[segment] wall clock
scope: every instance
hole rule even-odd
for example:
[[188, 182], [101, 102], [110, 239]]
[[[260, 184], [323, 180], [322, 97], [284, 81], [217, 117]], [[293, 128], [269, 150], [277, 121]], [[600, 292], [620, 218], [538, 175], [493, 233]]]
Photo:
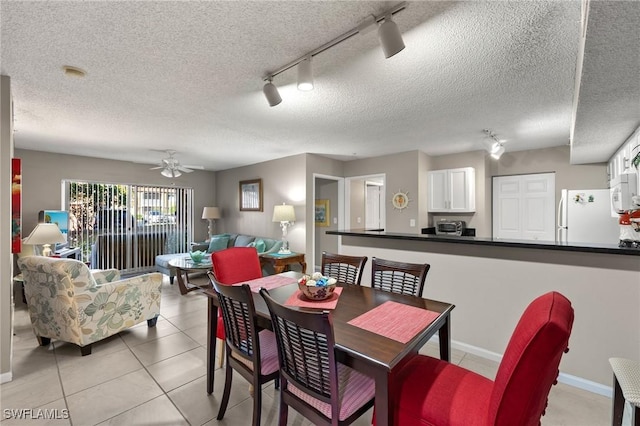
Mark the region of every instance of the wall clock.
[[400, 210], [407, 208], [410, 200], [408, 196], [408, 192], [406, 191], [398, 190], [392, 197], [392, 204], [395, 209]]

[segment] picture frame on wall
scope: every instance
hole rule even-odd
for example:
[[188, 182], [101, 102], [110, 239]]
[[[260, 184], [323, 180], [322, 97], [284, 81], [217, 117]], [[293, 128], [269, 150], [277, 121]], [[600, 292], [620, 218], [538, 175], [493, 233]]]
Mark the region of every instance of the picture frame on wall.
[[256, 211], [263, 212], [263, 198], [262, 179], [255, 179], [251, 180], [239, 181], [239, 211]]
[[328, 199], [316, 199], [315, 202], [315, 225], [318, 226], [327, 227], [331, 224], [329, 219], [330, 215], [329, 207], [330, 209], [330, 204]]

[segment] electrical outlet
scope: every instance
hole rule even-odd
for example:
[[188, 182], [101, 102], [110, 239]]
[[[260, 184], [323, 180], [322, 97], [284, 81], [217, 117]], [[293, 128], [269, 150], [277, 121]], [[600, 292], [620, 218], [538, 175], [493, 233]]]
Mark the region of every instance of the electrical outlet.
[[338, 222], [337, 217], [334, 217], [333, 220], [333, 224], [337, 224]]
[[361, 217], [357, 217], [356, 221], [357, 221], [358, 224], [361, 223]]
[[410, 227], [415, 227], [416, 225], [415, 219], [410, 219]]

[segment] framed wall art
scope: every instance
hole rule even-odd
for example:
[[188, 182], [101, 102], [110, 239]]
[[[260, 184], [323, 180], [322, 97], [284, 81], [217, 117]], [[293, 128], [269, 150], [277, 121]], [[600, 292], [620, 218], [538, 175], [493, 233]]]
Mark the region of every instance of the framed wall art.
[[240, 211], [256, 211], [263, 212], [263, 200], [262, 179], [256, 179], [252, 180], [239, 181], [239, 207]]
[[328, 227], [330, 224], [329, 216], [330, 218], [329, 205], [329, 199], [316, 199], [315, 202], [315, 222], [316, 226], [321, 226]]

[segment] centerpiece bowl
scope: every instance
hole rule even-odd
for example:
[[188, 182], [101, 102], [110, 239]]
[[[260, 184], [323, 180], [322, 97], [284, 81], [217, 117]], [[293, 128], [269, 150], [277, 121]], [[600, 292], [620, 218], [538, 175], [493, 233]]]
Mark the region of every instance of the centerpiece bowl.
[[201, 263], [204, 259], [207, 254], [205, 251], [194, 251], [189, 253], [190, 256], [192, 261], [195, 263]]
[[321, 273], [317, 272], [311, 276], [305, 275], [298, 280], [298, 287], [305, 297], [311, 300], [325, 300], [332, 296], [337, 284], [336, 278], [324, 277]]

